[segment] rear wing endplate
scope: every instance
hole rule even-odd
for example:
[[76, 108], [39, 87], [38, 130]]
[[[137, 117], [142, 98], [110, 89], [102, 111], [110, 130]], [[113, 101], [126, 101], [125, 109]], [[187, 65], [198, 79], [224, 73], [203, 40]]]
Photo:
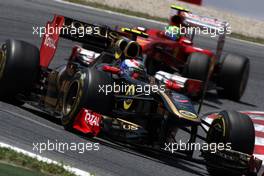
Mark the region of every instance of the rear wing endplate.
[[52, 21], [48, 21], [45, 29], [45, 33], [44, 33], [40, 50], [40, 63], [41, 67], [47, 68], [53, 58], [57, 48], [58, 42], [60, 37], [74, 41], [91, 45], [101, 48], [108, 48], [111, 44], [111, 43], [117, 35], [117, 33], [106, 26], [91, 24], [72, 19], [67, 17], [55, 15]]

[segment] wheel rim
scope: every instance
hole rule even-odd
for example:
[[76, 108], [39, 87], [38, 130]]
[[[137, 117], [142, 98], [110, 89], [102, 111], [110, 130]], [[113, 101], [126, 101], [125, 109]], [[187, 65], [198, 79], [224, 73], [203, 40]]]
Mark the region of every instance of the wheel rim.
[[76, 108], [78, 98], [79, 90], [79, 83], [78, 81], [74, 81], [69, 87], [68, 91], [65, 96], [65, 99], [63, 105], [63, 114], [65, 115], [69, 115], [72, 111], [75, 107]]
[[224, 119], [223, 118], [222, 118], [215, 119], [215, 123], [214, 121], [213, 123], [210, 130], [209, 130], [207, 138], [207, 142], [210, 143], [217, 143], [224, 142], [224, 138], [226, 134], [225, 133]]

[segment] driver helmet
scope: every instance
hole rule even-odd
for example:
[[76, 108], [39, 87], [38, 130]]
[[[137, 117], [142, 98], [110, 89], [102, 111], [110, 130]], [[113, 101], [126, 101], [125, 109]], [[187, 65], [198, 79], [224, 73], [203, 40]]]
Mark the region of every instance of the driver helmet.
[[122, 72], [127, 73], [139, 72], [143, 72], [144, 70], [144, 66], [142, 61], [134, 59], [126, 59], [123, 61], [122, 62], [120, 66]]
[[170, 25], [166, 27], [165, 30], [165, 36], [166, 36], [172, 40], [175, 41], [179, 39], [180, 35], [180, 28], [176, 26], [172, 25]]

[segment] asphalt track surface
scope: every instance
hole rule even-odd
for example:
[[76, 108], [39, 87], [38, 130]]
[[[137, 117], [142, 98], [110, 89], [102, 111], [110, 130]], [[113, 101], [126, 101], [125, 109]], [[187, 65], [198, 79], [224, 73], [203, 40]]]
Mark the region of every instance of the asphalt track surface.
[[[66, 132], [60, 124], [60, 120], [28, 107], [17, 107], [0, 101], [0, 141], [19, 147], [32, 152], [33, 148], [33, 143], [40, 142], [47, 142], [47, 140], [63, 142], [100, 142], [100, 151], [87, 151], [82, 154], [75, 152], [68, 152], [62, 153], [55, 151], [48, 151], [41, 154], [46, 157], [69, 164], [75, 167], [100, 175], [127, 175], [131, 176], [164, 175], [170, 176], [208, 175], [204, 165], [179, 158], [171, 158], [167, 156], [161, 156], [151, 155], [134, 150], [130, 148], [115, 144], [107, 141], [86, 139], [70, 132]], [[62, 4], [53, 1], [33, 0], [10, 0], [8, 1], [0, 0], [0, 43], [4, 42], [7, 38], [13, 38], [27, 41], [40, 47], [41, 39], [37, 36], [32, 34], [32, 26], [44, 26], [47, 21], [52, 19], [53, 14], [59, 14], [90, 22], [112, 25], [130, 26], [134, 25], [161, 28], [160, 24], [154, 23], [94, 10]], [[224, 109], [247, 110], [264, 110], [264, 57], [264, 46], [241, 42], [236, 40], [228, 39], [225, 46], [225, 52], [232, 52], [250, 57], [251, 67], [250, 78], [246, 92], [240, 102], [235, 102], [225, 99], [220, 99], [215, 92], [207, 93], [205, 104], [201, 112], [214, 111]], [[66, 62], [65, 59], [69, 56], [73, 43], [62, 39], [51, 67], [55, 67]], [[214, 41], [208, 40], [208, 38], [198, 38], [197, 45], [207, 48], [213, 49]]]

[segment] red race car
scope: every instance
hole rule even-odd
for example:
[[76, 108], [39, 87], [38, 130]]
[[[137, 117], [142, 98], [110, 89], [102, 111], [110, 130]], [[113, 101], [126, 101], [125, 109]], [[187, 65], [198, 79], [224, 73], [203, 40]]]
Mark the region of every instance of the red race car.
[[[186, 77], [197, 79], [204, 81], [207, 80], [208, 71], [209, 75], [208, 79], [209, 83], [208, 89], [216, 89], [219, 94], [234, 100], [239, 100], [245, 91], [249, 75], [250, 65], [249, 59], [243, 56], [232, 54], [228, 54], [224, 57], [221, 57], [226, 35], [230, 31], [230, 27], [227, 22], [208, 17], [200, 16], [192, 13], [188, 10], [178, 6], [171, 5], [172, 13], [169, 26], [165, 30], [151, 29], [147, 29], [139, 27], [137, 29], [148, 34], [148, 38], [144, 37], [138, 37], [137, 41], [142, 47], [145, 58], [145, 62], [148, 73], [152, 75], [161, 69], [171, 73], [179, 73]], [[206, 49], [204, 49], [194, 46], [193, 40], [195, 33], [200, 32], [206, 35], [206, 31], [211, 34], [218, 37], [216, 52]], [[180, 36], [177, 39], [173, 38], [173, 33], [167, 29], [175, 27], [179, 29]]]

